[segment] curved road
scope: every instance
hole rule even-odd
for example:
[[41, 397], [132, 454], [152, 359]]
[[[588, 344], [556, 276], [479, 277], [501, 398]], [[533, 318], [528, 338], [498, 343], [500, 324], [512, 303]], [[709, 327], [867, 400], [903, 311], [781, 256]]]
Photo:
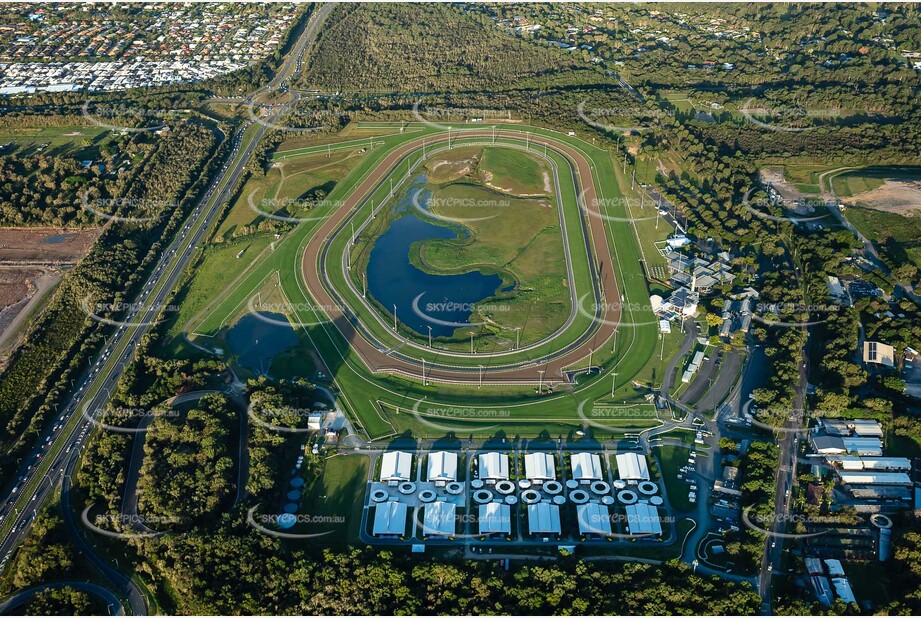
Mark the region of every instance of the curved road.
[[111, 615], [124, 615], [124, 609], [119, 599], [108, 589], [93, 583], [81, 581], [64, 581], [40, 585], [14, 593], [0, 602], [0, 614], [9, 615], [15, 609], [28, 601], [37, 594], [46, 590], [69, 587], [89, 593], [102, 599], [106, 604]]
[[[555, 139], [540, 135], [529, 135], [530, 144], [551, 148], [569, 159], [575, 166], [577, 179], [583, 192], [584, 205], [590, 216], [586, 217], [596, 266], [600, 271], [600, 298], [616, 300], [603, 302], [602, 313], [592, 338], [537, 365], [532, 361], [482, 369], [482, 384], [536, 384], [541, 380], [548, 384], [565, 380], [564, 370], [590, 355], [590, 349], [604, 343], [612, 337], [621, 316], [620, 294], [604, 221], [601, 215], [592, 163], [579, 150]], [[313, 235], [306, 247], [302, 263], [302, 274], [308, 290], [318, 305], [324, 307], [328, 316], [341, 335], [359, 355], [366, 366], [374, 373], [396, 373], [421, 381], [423, 376], [420, 362], [406, 357], [400, 357], [387, 353], [388, 346], [369, 339], [365, 330], [353, 322], [354, 317], [343, 312], [342, 303], [333, 298], [325, 283], [324, 255], [329, 236], [335, 233], [356, 208], [364, 204], [365, 200], [391, 172], [397, 163], [415, 151], [431, 145], [449, 139], [446, 133], [409, 141], [390, 152], [374, 171], [361, 182]], [[449, 383], [469, 383], [479, 375], [480, 369], [476, 367], [456, 367], [426, 364], [425, 381]], [[496, 137], [505, 140], [523, 140], [522, 131], [498, 130], [457, 132], [453, 139]]]

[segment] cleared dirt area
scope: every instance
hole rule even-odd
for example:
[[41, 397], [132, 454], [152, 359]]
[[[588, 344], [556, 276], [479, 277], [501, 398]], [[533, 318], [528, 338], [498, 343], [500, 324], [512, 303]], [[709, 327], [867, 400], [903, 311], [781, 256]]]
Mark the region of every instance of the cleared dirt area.
[[101, 232], [101, 228], [77, 230], [64, 230], [52, 228], [0, 228], [0, 264], [14, 264], [18, 265], [37, 264], [75, 264], [84, 256]]
[[63, 274], [53, 269], [35, 268], [24, 268], [0, 266], [0, 370], [4, 367], [9, 354], [17, 346], [21, 336], [25, 331], [24, 327], [28, 318], [47, 296], [48, 292], [60, 281]]
[[907, 216], [921, 214], [921, 181], [915, 180], [899, 180], [889, 179], [884, 181], [883, 185], [872, 190], [856, 194], [851, 197], [841, 199], [845, 203], [851, 205], [857, 205], [876, 210]]
[[766, 167], [759, 171], [760, 178], [762, 182], [771, 184], [785, 200], [802, 200], [812, 196], [808, 196], [800, 191], [797, 187], [787, 182], [785, 178], [785, 170], [781, 167]]

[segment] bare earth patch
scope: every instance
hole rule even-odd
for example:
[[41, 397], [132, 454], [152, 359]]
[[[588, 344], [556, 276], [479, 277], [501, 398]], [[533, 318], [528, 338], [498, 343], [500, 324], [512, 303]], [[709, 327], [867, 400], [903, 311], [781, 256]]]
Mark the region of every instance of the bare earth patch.
[[0, 264], [59, 264], [64, 265], [77, 263], [87, 252], [101, 232], [101, 228], [94, 229], [66, 230], [51, 228], [0, 228]]
[[812, 196], [808, 196], [800, 191], [796, 186], [786, 183], [784, 169], [781, 167], [766, 167], [758, 171], [762, 182], [771, 184], [785, 200], [803, 200]]
[[882, 186], [872, 190], [857, 194], [849, 198], [841, 199], [845, 203], [851, 205], [857, 205], [876, 210], [907, 216], [915, 215], [921, 212], [921, 181], [911, 180], [899, 180], [887, 179]]

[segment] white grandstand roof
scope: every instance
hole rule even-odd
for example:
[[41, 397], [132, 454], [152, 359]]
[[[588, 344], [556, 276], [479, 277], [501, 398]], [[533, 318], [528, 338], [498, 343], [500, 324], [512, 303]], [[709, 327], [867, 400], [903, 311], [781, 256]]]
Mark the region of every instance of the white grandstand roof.
[[509, 505], [500, 503], [488, 503], [479, 506], [479, 513], [478, 517], [480, 534], [488, 534], [499, 533], [510, 534], [510, 524], [511, 518]]
[[483, 479], [492, 479], [503, 480], [509, 478], [509, 459], [507, 454], [494, 452], [480, 454], [478, 460], [478, 478]]
[[393, 480], [402, 481], [406, 481], [410, 480], [412, 464], [412, 454], [398, 451], [388, 451], [383, 454], [380, 478], [381, 481], [389, 481]]
[[541, 452], [525, 454], [525, 474], [526, 478], [534, 480], [555, 480], [556, 476], [554, 459], [552, 454]]
[[451, 536], [455, 534], [456, 512], [456, 505], [449, 502], [434, 502], [424, 505], [423, 534], [430, 535], [436, 535]]
[[638, 453], [619, 453], [616, 457], [619, 478], [623, 480], [649, 480], [649, 473], [646, 458], [637, 454]]
[[603, 475], [600, 458], [597, 454], [587, 453], [576, 453], [571, 456], [571, 465], [573, 478], [579, 480], [601, 480]]
[[374, 536], [389, 535], [404, 535], [406, 530], [406, 526], [407, 504], [393, 501], [388, 501], [376, 505], [373, 529]]
[[662, 531], [661, 522], [656, 507], [644, 502], [638, 502], [638, 503], [626, 506], [627, 523], [631, 534], [637, 535], [642, 534], [650, 534], [661, 535]]
[[438, 451], [440, 452], [433, 452], [428, 454], [428, 472], [427, 479], [430, 481], [440, 480], [451, 481], [456, 481], [457, 477], [458, 454], [451, 452]]
[[607, 535], [611, 534], [611, 520], [609, 510], [607, 506], [595, 503], [587, 503], [576, 506], [579, 529], [581, 534], [594, 534]]
[[547, 503], [538, 503], [528, 505], [528, 526], [530, 534], [561, 534], [560, 513], [559, 506]]

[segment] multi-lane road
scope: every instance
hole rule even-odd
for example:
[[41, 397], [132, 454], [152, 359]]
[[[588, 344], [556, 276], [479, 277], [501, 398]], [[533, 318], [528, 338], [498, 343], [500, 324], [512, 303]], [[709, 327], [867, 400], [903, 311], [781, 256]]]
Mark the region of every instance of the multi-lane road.
[[[93, 414], [105, 407], [119, 378], [132, 361], [138, 344], [154, 323], [160, 308], [164, 307], [180, 282], [200, 243], [205, 239], [246, 168], [258, 144], [274, 123], [285, 115], [300, 98], [296, 91], [287, 103], [273, 107], [255, 129], [252, 122], [241, 127], [232, 138], [232, 147], [225, 163], [172, 242], [164, 251], [133, 305], [134, 309], [106, 342], [88, 373], [77, 386], [47, 435], [42, 436], [38, 446], [25, 459], [15, 483], [0, 496], [0, 569], [4, 568], [45, 502], [65, 475], [69, 475], [82, 447], [94, 428]], [[267, 88], [274, 88], [296, 73], [308, 48], [332, 6], [323, 4], [311, 19]], [[146, 614], [145, 598], [128, 578], [113, 576], [114, 569], [102, 571], [128, 600], [132, 614]]]

